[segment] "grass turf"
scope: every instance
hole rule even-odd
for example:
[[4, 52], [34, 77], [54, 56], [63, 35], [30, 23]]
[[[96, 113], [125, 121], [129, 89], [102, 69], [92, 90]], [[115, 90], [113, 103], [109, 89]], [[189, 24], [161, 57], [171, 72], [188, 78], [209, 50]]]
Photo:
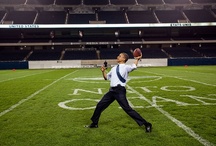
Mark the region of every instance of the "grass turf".
[[[192, 66], [184, 67], [158, 67], [140, 68], [131, 73], [127, 88], [127, 96], [131, 106], [147, 120], [153, 124], [153, 129], [152, 133], [147, 133], [132, 120], [119, 106], [116, 101], [110, 105], [102, 114], [98, 129], [90, 129], [84, 128], [84, 125], [91, 123], [90, 119], [95, 105], [107, 91], [109, 87], [109, 82], [102, 79], [102, 75], [99, 69], [70, 69], [48, 70], [0, 70], [0, 145], [5, 146], [53, 145], [60, 145], [64, 146], [68, 145], [129, 145], [160, 145], [164, 146], [203, 145], [212, 145], [216, 144], [216, 116], [215, 112], [216, 100], [216, 66]], [[65, 108], [58, 105], [61, 103]]]

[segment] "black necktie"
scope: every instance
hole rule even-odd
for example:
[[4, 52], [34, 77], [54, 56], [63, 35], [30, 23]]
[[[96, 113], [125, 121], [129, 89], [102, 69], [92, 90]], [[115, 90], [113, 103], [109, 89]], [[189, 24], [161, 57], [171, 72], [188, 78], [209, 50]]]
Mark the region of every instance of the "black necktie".
[[125, 83], [126, 81], [120, 74], [119, 69], [119, 65], [117, 65], [116, 72], [118, 77], [121, 82]]

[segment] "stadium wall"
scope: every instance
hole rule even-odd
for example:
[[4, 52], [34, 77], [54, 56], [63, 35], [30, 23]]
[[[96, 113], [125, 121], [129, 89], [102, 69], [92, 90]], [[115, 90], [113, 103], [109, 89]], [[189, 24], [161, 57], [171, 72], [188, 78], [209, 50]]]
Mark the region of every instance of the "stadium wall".
[[28, 61], [9, 61], [7, 62], [0, 62], [0, 69], [28, 69], [29, 68], [28, 63]]
[[58, 61], [31, 61], [27, 62], [29, 63], [29, 69], [53, 69], [68, 68], [80, 68], [81, 66], [81, 61], [79, 60], [68, 60], [66, 61], [60, 60]]
[[[29, 69], [51, 69], [56, 68], [54, 69], [67, 68], [89, 68], [101, 66], [105, 60], [85, 60], [86, 61], [78, 60], [70, 60], [66, 61], [60, 60], [62, 61], [29, 61]], [[139, 64], [139, 66], [167, 66], [167, 59], [143, 59]], [[106, 60], [107, 61], [109, 66], [112, 66], [116, 64], [116, 60], [113, 60], [109, 59], [111, 60]], [[134, 59], [129, 59], [127, 63], [128, 64], [130, 64], [134, 62]]]
[[176, 66], [191, 65], [216, 65], [216, 58], [182, 58], [180, 59], [168, 59], [168, 66]]
[[[58, 61], [56, 60], [54, 61], [10, 61], [0, 62], [0, 69], [51, 69], [70, 68], [89, 68], [101, 66], [105, 60], [62, 60]], [[216, 65], [216, 58], [190, 58], [172, 59], [168, 59], [164, 58], [162, 59], [143, 59], [139, 62], [138, 66], [140, 67], [157, 66], [175, 66], [194, 65]], [[110, 60], [106, 60], [108, 63], [108, 67], [113, 66], [117, 63], [115, 59], [111, 59]], [[132, 64], [134, 61], [134, 59], [129, 59], [127, 63], [128, 64]]]

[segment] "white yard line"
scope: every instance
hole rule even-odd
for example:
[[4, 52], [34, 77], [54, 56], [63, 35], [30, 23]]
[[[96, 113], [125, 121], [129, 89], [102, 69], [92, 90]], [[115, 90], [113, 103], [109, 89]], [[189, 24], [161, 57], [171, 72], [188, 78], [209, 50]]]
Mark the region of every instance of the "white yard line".
[[11, 111], [23, 103], [27, 101], [35, 96], [46, 89], [59, 81], [72, 74], [78, 71], [77, 69], [76, 71], [74, 71], [58, 79], [54, 81], [50, 84], [37, 91], [26, 98], [21, 100], [17, 103], [13, 105], [9, 108], [0, 113], [0, 117]]
[[45, 71], [47, 72], [42, 72], [28, 75], [16, 77], [14, 78], [4, 79], [6, 80], [0, 80], [0, 83], [3, 82], [17, 79], [22, 78], [28, 77], [31, 76], [40, 74], [50, 72], [52, 71]]
[[198, 81], [194, 80], [181, 78], [182, 77], [171, 76], [163, 74], [156, 73], [145, 71], [138, 71], [140, 72], [144, 72], [153, 74], [167, 77], [170, 77], [178, 79], [192, 82], [205, 85], [210, 86], [216, 87], [216, 85], [212, 84], [210, 84]]
[[145, 97], [140, 93], [128, 85], [127, 84], [127, 88], [128, 88], [138, 95], [139, 97], [149, 103], [150, 105], [154, 107], [160, 112], [173, 122], [178, 126], [181, 128], [187, 133], [202, 144], [206, 146], [214, 146], [214, 144], [203, 138], [199, 135], [197, 134], [190, 128], [185, 125], [180, 121], [175, 118], [167, 112], [158, 106], [153, 105], [153, 104], [150, 100]]

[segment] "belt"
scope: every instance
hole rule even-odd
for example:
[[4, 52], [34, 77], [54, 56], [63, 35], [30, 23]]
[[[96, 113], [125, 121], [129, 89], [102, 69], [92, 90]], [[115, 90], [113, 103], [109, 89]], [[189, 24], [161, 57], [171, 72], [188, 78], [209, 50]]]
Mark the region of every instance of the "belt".
[[120, 85], [119, 83], [117, 86], [111, 87], [111, 89], [124, 88], [126, 87]]

